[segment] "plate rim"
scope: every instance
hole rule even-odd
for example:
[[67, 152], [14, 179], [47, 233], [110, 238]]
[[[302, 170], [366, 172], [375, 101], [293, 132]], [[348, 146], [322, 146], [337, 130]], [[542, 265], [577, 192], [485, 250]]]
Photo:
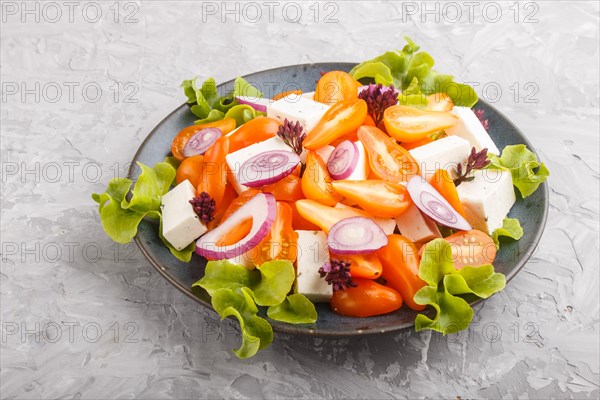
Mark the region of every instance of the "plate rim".
[[[275, 332], [304, 335], [318, 337], [352, 337], [356, 336], [378, 334], [403, 330], [414, 326], [414, 324], [399, 324], [382, 328], [335, 332], [321, 331], [317, 329], [298, 329], [296, 325], [289, 324], [278, 321], [269, 321]], [[507, 285], [523, 268], [536, 250], [545, 231], [549, 210], [549, 191], [548, 182], [544, 181], [537, 190], [544, 189], [544, 204], [540, 226], [533, 238], [533, 246], [529, 246], [525, 252], [523, 257], [511, 271], [505, 275]], [[181, 284], [169, 275], [159, 261], [150, 254], [142, 242], [138, 232], [133, 239], [135, 243], [145, 257], [163, 278], [185, 295], [212, 312], [216, 313], [212, 306], [206, 304], [193, 293], [191, 289]], [[187, 102], [176, 108], [164, 117], [148, 134], [136, 150], [128, 170], [127, 178], [131, 179], [135, 177], [136, 166], [142, 151], [146, 144], [169, 119], [183, 108], [189, 107]], [[481, 103], [492, 109], [506, 121], [512, 128], [518, 132], [529, 149], [534, 152], [539, 160], [539, 155], [526, 135], [502, 112], [488, 102], [480, 98], [472, 108]], [[276, 67], [247, 74], [241, 77], [246, 77], [253, 74], [262, 73], [289, 68], [319, 65], [337, 65], [346, 64], [349, 68], [359, 63], [343, 62], [313, 63], [294, 64]], [[481, 298], [469, 304], [472, 307], [476, 306], [488, 299]], [[235, 79], [229, 79], [218, 86], [223, 86], [232, 84]]]

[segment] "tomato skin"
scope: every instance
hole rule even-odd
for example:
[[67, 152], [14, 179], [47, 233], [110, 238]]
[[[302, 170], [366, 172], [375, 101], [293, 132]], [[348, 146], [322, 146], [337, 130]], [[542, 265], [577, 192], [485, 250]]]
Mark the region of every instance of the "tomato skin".
[[229, 136], [229, 152], [231, 153], [254, 144], [271, 138], [277, 135], [277, 131], [282, 124], [279, 120], [269, 117], [259, 116], [243, 124], [242, 126]]
[[227, 171], [226, 156], [229, 151], [229, 139], [226, 135], [216, 141], [211, 148], [208, 149], [204, 156], [203, 167], [197, 187], [197, 193], [207, 192], [215, 201], [215, 205], [216, 209], [220, 208], [222, 199], [224, 194], [227, 183]]
[[303, 146], [310, 150], [315, 150], [334, 141], [335, 139], [352, 133], [358, 129], [362, 124], [367, 114], [367, 105], [365, 101], [361, 99], [351, 99], [338, 102], [331, 107], [324, 115], [320, 121], [307, 135], [303, 142]]
[[222, 217], [222, 221], [224, 221], [232, 214], [238, 209], [262, 191], [255, 189], [249, 189], [239, 194], [239, 196], [232, 201], [224, 212]]
[[335, 192], [331, 184], [332, 180], [325, 164], [321, 157], [316, 153], [312, 151], [309, 151], [306, 160], [306, 167], [301, 182], [301, 187], [305, 198], [313, 200], [328, 206], [333, 206], [339, 202], [342, 197]]
[[353, 278], [376, 279], [382, 274], [382, 265], [376, 254], [372, 253], [367, 254], [341, 255], [330, 254], [330, 259], [336, 259], [350, 262], [350, 273]]
[[405, 186], [397, 183], [381, 180], [368, 180], [358, 181], [342, 180], [331, 182], [334, 190], [352, 202], [357, 204], [368, 213], [376, 217], [385, 218], [392, 218], [400, 216], [412, 203]]
[[296, 259], [297, 255], [297, 245], [298, 235], [294, 230], [292, 226], [292, 210], [290, 206], [284, 202], [277, 202], [277, 208], [275, 220], [268, 235], [255, 247], [246, 254], [246, 258], [252, 261], [255, 265], [259, 266], [268, 261], [275, 260], [287, 260], [293, 263]]
[[334, 291], [330, 304], [333, 311], [338, 314], [351, 317], [367, 317], [384, 314], [397, 310], [402, 306], [403, 300], [400, 294], [392, 288], [379, 284], [372, 280], [358, 278], [353, 280], [359, 286], [349, 288], [342, 290]]
[[321, 230], [321, 228], [313, 223], [304, 218], [299, 212], [296, 206], [296, 202], [288, 202], [287, 204], [291, 206], [292, 212], [292, 225], [294, 230], [310, 230], [312, 231]]
[[225, 119], [208, 123], [190, 126], [181, 130], [173, 140], [171, 147], [171, 151], [174, 157], [179, 160], [183, 160], [186, 158], [182, 152], [185, 145], [192, 136], [203, 129], [211, 127], [220, 129], [223, 136], [235, 129], [236, 123], [234, 119], [230, 118], [225, 118]]
[[336, 208], [323, 205], [313, 200], [306, 199], [296, 201], [295, 205], [300, 215], [308, 221], [316, 225], [326, 233], [337, 222], [343, 219], [358, 216], [370, 218], [371, 216], [365, 212], [351, 207]]
[[444, 93], [435, 93], [430, 95], [426, 98], [428, 102], [427, 109], [433, 111], [445, 111], [447, 112], [452, 110], [454, 106], [454, 102], [448, 94]]
[[358, 98], [357, 82], [348, 73], [341, 71], [330, 71], [322, 76], [317, 83], [314, 98], [315, 101], [331, 105], [338, 102], [346, 100], [350, 100]]
[[279, 181], [262, 187], [263, 193], [272, 193], [276, 200], [280, 201], [293, 202], [305, 198], [302, 189], [302, 181], [299, 176], [292, 174], [287, 176]]
[[197, 155], [190, 157], [184, 159], [179, 166], [176, 173], [176, 183], [179, 184], [187, 179], [196, 188], [201, 178], [202, 172], [204, 165], [204, 155]]
[[290, 91], [285, 91], [273, 96], [272, 100], [275, 101], [282, 99], [288, 96], [293, 95], [301, 96], [303, 93], [303, 91], [301, 90], [288, 90]]
[[404, 236], [396, 234], [388, 235], [388, 244], [376, 252], [383, 267], [382, 277], [386, 280], [386, 284], [400, 293], [404, 301], [411, 309], [419, 311], [424, 309], [426, 306], [417, 304], [413, 299], [416, 292], [426, 284], [418, 275], [420, 261], [418, 251], [415, 245]]
[[399, 145], [391, 138], [377, 127], [361, 126], [358, 130], [357, 134], [362, 143], [365, 147], [367, 153], [372, 176], [376, 178], [398, 183], [408, 181], [411, 177], [419, 174], [419, 168], [418, 164], [409, 152]]
[[466, 218], [466, 214], [463, 206], [461, 202], [455, 185], [448, 172], [442, 169], [438, 169], [429, 180], [429, 182], [448, 202], [460, 215]]
[[496, 256], [497, 250], [492, 238], [482, 231], [475, 230], [457, 232], [445, 238], [446, 241], [449, 242], [452, 248], [452, 255], [455, 269], [460, 269], [466, 266], [476, 267], [486, 264], [492, 264]]
[[387, 108], [384, 112], [384, 123], [387, 133], [395, 139], [399, 141], [409, 143], [421, 140], [429, 134], [454, 126], [458, 121], [458, 117], [449, 112], [437, 111], [432, 111], [409, 106], [399, 105], [395, 105]]
[[216, 208], [213, 221], [209, 222], [207, 226], [209, 230], [211, 230], [218, 226], [223, 218], [225, 212], [232, 202], [237, 198], [237, 194], [231, 185], [226, 185], [224, 193], [221, 202], [220, 207]]

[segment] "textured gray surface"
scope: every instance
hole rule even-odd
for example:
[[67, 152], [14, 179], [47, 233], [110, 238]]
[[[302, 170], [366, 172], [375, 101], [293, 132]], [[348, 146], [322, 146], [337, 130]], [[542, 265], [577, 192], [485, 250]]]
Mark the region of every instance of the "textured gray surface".
[[[78, 3], [73, 9], [61, 2], [56, 9], [40, 3], [3, 2], [1, 36], [2, 148], [1, 398], [217, 398], [308, 398], [331, 397], [374, 398], [423, 397], [598, 398], [599, 386], [599, 124], [598, 3], [553, 3], [475, 4], [471, 23], [468, 6], [460, 3], [462, 15], [458, 23], [455, 8], [438, 3], [447, 16], [422, 15], [422, 3], [372, 2], [303, 3], [299, 24], [286, 21], [295, 17], [294, 7], [258, 2], [263, 14], [257, 23], [255, 10], [240, 4], [240, 13], [225, 14], [222, 3], [163, 2], [141, 3]], [[304, 62], [361, 60], [400, 45], [406, 33], [437, 58], [439, 69], [456, 75], [460, 80], [479, 83], [478, 92], [492, 101], [527, 134], [551, 171], [551, 207], [546, 232], [533, 259], [506, 289], [477, 308], [471, 331], [446, 337], [436, 334], [406, 332], [354, 339], [332, 340], [277, 335], [273, 345], [250, 360], [238, 361], [230, 352], [239, 339], [232, 323], [219, 323], [214, 314], [198, 306], [166, 283], [149, 265], [134, 246], [115, 246], [102, 232], [90, 192], [101, 190], [113, 175], [125, 176], [128, 162], [149, 130], [183, 100], [178, 85], [183, 78], [213, 76], [219, 81], [261, 69]], [[503, 14], [496, 20], [496, 4]], [[103, 13], [94, 23], [98, 7]]]

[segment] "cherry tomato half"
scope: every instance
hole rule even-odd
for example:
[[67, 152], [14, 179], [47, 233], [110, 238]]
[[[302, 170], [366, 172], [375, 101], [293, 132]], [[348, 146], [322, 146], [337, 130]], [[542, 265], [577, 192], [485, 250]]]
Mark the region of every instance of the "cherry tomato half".
[[280, 121], [276, 119], [267, 117], [259, 116], [245, 123], [229, 136], [230, 145], [229, 152], [231, 153], [251, 145], [271, 138], [277, 135], [277, 131], [281, 125]]
[[315, 150], [332, 142], [339, 137], [350, 134], [357, 130], [364, 121], [367, 114], [367, 105], [365, 101], [361, 99], [351, 99], [338, 102], [331, 107], [324, 115], [320, 121], [308, 134], [303, 142], [303, 146], [310, 150]]
[[333, 189], [338, 193], [359, 206], [373, 216], [383, 218], [392, 218], [400, 216], [412, 203], [405, 186], [400, 184], [383, 180], [365, 180], [359, 181], [342, 180], [332, 182]]
[[409, 143], [419, 141], [429, 134], [454, 126], [458, 121], [458, 117], [449, 112], [435, 111], [420, 109], [415, 107], [400, 105], [388, 107], [384, 112], [384, 123], [388, 134], [398, 141]]
[[171, 147], [171, 151], [174, 157], [179, 160], [183, 160], [186, 158], [182, 152], [185, 145], [192, 136], [203, 129], [211, 127], [220, 129], [222, 134], [225, 135], [235, 129], [236, 125], [236, 121], [231, 118], [225, 118], [225, 119], [208, 123], [189, 126], [181, 130], [173, 140]]
[[331, 184], [332, 180], [326, 165], [318, 154], [312, 151], [309, 151], [306, 160], [306, 168], [302, 178], [301, 185], [304, 196], [308, 199], [314, 200], [322, 204], [329, 206], [333, 206], [339, 202], [342, 198], [339, 194], [335, 192]]
[[444, 239], [449, 242], [452, 248], [452, 256], [455, 268], [460, 269], [466, 266], [471, 266], [475, 267], [487, 264], [492, 264], [496, 256], [496, 247], [492, 238], [484, 232], [476, 230], [458, 232]]
[[317, 83], [314, 99], [315, 101], [331, 105], [340, 101], [355, 99], [358, 97], [358, 87], [356, 81], [348, 73], [341, 71], [330, 71], [322, 76]]

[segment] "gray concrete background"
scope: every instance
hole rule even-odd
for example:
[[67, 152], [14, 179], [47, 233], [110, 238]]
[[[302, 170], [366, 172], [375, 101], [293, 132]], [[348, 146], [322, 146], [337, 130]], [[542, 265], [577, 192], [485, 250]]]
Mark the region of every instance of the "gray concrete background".
[[[155, 1], [151, 2], [2, 2], [1, 38], [2, 269], [0, 274], [2, 331], [1, 354], [1, 398], [403, 398], [599, 398], [599, 241], [599, 11], [597, 2], [451, 3], [392, 2], [348, 2], [256, 3], [260, 9], [240, 3]], [[403, 45], [403, 35], [410, 36], [435, 57], [440, 71], [456, 74], [458, 81], [476, 82], [478, 94], [493, 103], [526, 133], [550, 169], [551, 205], [547, 228], [535, 256], [505, 290], [478, 307], [470, 332], [443, 337], [439, 334], [406, 332], [352, 339], [329, 340], [277, 335], [271, 347], [249, 360], [239, 361], [230, 352], [239, 339], [232, 323], [219, 324], [214, 315], [178, 292], [154, 271], [134, 246], [116, 246], [103, 234], [90, 192], [101, 191], [111, 177], [126, 174], [127, 163], [152, 127], [185, 99], [178, 86], [183, 79], [198, 75], [224, 81], [241, 74], [289, 64], [326, 61], [360, 61]]]

